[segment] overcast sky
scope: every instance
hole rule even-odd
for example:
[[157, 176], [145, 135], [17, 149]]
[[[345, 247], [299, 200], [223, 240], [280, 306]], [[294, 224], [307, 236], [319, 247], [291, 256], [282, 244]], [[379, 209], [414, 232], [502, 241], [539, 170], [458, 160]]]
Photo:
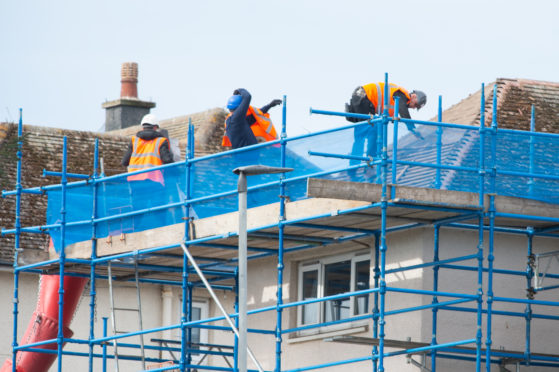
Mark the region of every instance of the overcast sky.
[[[499, 77], [559, 81], [559, 0], [487, 0], [357, 1], [351, 0], [211, 1], [95, 0], [1, 1], [0, 8], [0, 121], [18, 121], [18, 108], [23, 108], [25, 124], [94, 131], [103, 126], [105, 115], [101, 103], [120, 97], [120, 63], [130, 61], [139, 63], [139, 98], [157, 103], [152, 113], [164, 119], [223, 106], [235, 88], [242, 87], [251, 91], [254, 105], [261, 106], [286, 94], [288, 102], [288, 135], [294, 135], [344, 125], [344, 119], [309, 115], [309, 108], [340, 111], [356, 86], [385, 79], [383, 74], [388, 71], [390, 80], [408, 89], [423, 89], [428, 95], [428, 105], [419, 112], [412, 110], [412, 118], [427, 119], [436, 116], [438, 95], [443, 95], [443, 108], [449, 107]], [[281, 108], [271, 110], [273, 121], [281, 124]]]

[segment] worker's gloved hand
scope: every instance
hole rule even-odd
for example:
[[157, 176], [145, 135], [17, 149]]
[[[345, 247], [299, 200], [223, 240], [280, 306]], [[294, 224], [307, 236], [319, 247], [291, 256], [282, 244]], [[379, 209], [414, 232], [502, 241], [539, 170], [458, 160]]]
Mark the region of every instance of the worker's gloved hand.
[[284, 102], [280, 99], [275, 99], [270, 103], [271, 107], [277, 106], [282, 104]]
[[233, 91], [233, 95], [240, 95], [240, 93], [238, 89], [237, 89]]

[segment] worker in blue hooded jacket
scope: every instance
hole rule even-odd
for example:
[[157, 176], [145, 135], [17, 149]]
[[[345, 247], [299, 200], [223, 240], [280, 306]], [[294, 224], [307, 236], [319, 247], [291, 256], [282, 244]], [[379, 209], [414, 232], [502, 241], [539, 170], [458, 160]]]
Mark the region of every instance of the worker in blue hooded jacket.
[[247, 111], [249, 108], [251, 100], [251, 95], [246, 89], [240, 88], [234, 91], [232, 96], [228, 99], [227, 108], [231, 111], [231, 115], [226, 120], [226, 134], [230, 141], [233, 149], [239, 148], [252, 145], [259, 143], [258, 142], [247, 120]]

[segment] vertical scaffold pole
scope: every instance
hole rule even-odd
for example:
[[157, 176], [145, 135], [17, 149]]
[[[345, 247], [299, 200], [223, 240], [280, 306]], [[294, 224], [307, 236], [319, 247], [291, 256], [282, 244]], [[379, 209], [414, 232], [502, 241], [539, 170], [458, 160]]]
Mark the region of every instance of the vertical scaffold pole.
[[[107, 343], [105, 342], [102, 347], [102, 372], [106, 372], [107, 370]], [[107, 337], [107, 331], [108, 317], [104, 317], [102, 318], [103, 324], [103, 338]]]
[[94, 345], [92, 341], [94, 337], [95, 309], [96, 305], [96, 288], [95, 261], [97, 257], [96, 224], [94, 221], [97, 214], [97, 196], [98, 186], [96, 180], [98, 177], [99, 139], [95, 139], [94, 160], [92, 180], [93, 193], [92, 202], [92, 214], [91, 218], [92, 234], [91, 240], [92, 244], [90, 274], [90, 323], [89, 346], [89, 372], [93, 372], [94, 350]]
[[[285, 227], [283, 223], [285, 220], [285, 182], [284, 184], [285, 175], [281, 173], [280, 182], [280, 202], [279, 225], [278, 253], [277, 280], [277, 293], [276, 314], [277, 318], [276, 333], [276, 363], [275, 372], [281, 372], [282, 337], [282, 316], [283, 294], [283, 282], [284, 260], [284, 229]], [[287, 143], [286, 138], [286, 97], [284, 94], [283, 99], [282, 117], [281, 146], [281, 161], [280, 166], [285, 169], [286, 166], [286, 147]]]
[[62, 167], [61, 182], [62, 187], [61, 192], [60, 229], [60, 241], [61, 239], [59, 262], [59, 299], [58, 303], [59, 307], [58, 320], [57, 351], [58, 372], [62, 371], [62, 352], [64, 341], [63, 328], [64, 328], [63, 324], [64, 292], [64, 276], [65, 272], [64, 268], [65, 264], [65, 241], [66, 219], [66, 208], [67, 186], [67, 137], [64, 135], [63, 142]]
[[485, 178], [486, 174], [485, 167], [485, 87], [482, 83], [481, 92], [480, 117], [479, 136], [479, 197], [479, 205], [480, 209], [478, 217], [478, 278], [477, 301], [477, 315], [476, 348], [476, 372], [481, 372], [482, 338], [483, 296], [483, 284], [484, 236], [484, 212]]
[[392, 169], [391, 171], [392, 175], [391, 180], [392, 186], [390, 192], [390, 198], [396, 198], [396, 186], [397, 179], [396, 175], [397, 171], [397, 150], [398, 128], [399, 122], [398, 117], [400, 100], [399, 96], [395, 98], [394, 113], [393, 129], [392, 158]]
[[386, 146], [386, 138], [385, 134], [388, 123], [388, 98], [389, 94], [388, 83], [388, 74], [385, 74], [384, 110], [382, 117], [382, 131], [383, 137], [382, 141], [381, 170], [382, 185], [381, 208], [381, 221], [380, 244], [380, 302], [379, 325], [379, 372], [384, 372], [384, 353], [385, 323], [385, 310], [386, 284], [385, 280], [386, 270], [386, 230], [387, 208], [387, 164], [386, 159], [387, 155]]
[[[188, 294], [187, 299], [188, 299], [187, 308], [187, 322], [192, 322], [193, 300], [193, 285], [190, 280], [187, 284], [187, 290]], [[190, 326], [187, 330], [187, 361], [188, 366], [187, 371], [190, 372], [191, 370], [190, 366], [192, 363], [192, 354], [191, 350], [193, 349], [192, 342], [192, 329]]]
[[[234, 276], [235, 280], [235, 301], [234, 308], [236, 313], [239, 314], [239, 294], [238, 296], [239, 282], [238, 277], [239, 271], [236, 267]], [[233, 367], [234, 365], [233, 371], [238, 372], [239, 370], [238, 358], [239, 342], [238, 343], [239, 337], [235, 334], [234, 343], [234, 348]], [[238, 315], [235, 319], [235, 327], [239, 330], [239, 318]]]
[[494, 196], [495, 190], [495, 181], [497, 168], [496, 159], [496, 151], [497, 131], [498, 127], [497, 120], [497, 85], [495, 85], [493, 91], [493, 108], [491, 130], [491, 166], [490, 183], [489, 206], [489, 238], [488, 267], [488, 279], [487, 302], [487, 309], [486, 362], [486, 371], [490, 372], [491, 365], [492, 324], [493, 285], [494, 242], [495, 222], [495, 200]]
[[[191, 118], [189, 118], [189, 142], [188, 140], [190, 154], [189, 161], [195, 157], [195, 135], [194, 126], [192, 123]], [[187, 322], [193, 321], [192, 320], [193, 294], [193, 288], [192, 283], [189, 279], [188, 284], [188, 303]], [[192, 328], [188, 328], [187, 337], [187, 344], [188, 348], [187, 361], [188, 365], [191, 365], [192, 361], [192, 354], [190, 350], [192, 350], [191, 343], [192, 345]], [[187, 197], [189, 200], [192, 196], [192, 191], [193, 187], [192, 182], [192, 177], [190, 177], [188, 184], [189, 191]], [[187, 221], [189, 222], [187, 225], [191, 223], [190, 212], [189, 212]], [[189, 174], [191, 171], [190, 162], [189, 164]], [[190, 366], [188, 369], [189, 372], [191, 371]], [[190, 239], [189, 234], [186, 238]]]
[[[189, 346], [191, 341], [191, 332], [184, 325], [189, 319], [191, 308], [191, 300], [190, 296], [191, 292], [188, 289], [189, 278], [188, 259], [186, 253], [183, 253], [183, 264], [181, 290], [182, 288], [181, 328], [181, 348], [180, 371], [184, 372], [187, 365], [191, 365], [191, 355]], [[191, 181], [191, 160], [194, 156], [194, 131], [190, 117], [189, 122], [187, 138], [187, 143], [185, 165], [185, 200], [184, 204], [185, 208], [185, 222], [184, 241], [187, 246], [190, 239], [189, 235], [190, 217]]]
[[20, 214], [21, 208], [22, 182], [22, 157], [23, 139], [22, 108], [20, 108], [19, 111], [18, 134], [17, 151], [17, 164], [16, 187], [16, 205], [15, 226], [14, 251], [14, 261], [13, 265], [14, 269], [14, 287], [13, 310], [13, 340], [12, 345], [13, 349], [12, 358], [12, 371], [16, 372], [17, 351], [14, 350], [18, 346], [17, 339], [17, 330], [19, 294], [19, 271], [17, 270], [18, 262], [18, 254], [20, 250], [21, 218]]
[[[379, 261], [379, 249], [380, 235], [377, 231], [374, 235], [374, 255], [375, 259], [374, 264], [374, 289], [379, 287], [380, 272]], [[373, 318], [373, 337], [378, 339], [379, 333], [378, 321], [379, 317], [379, 296], [378, 292], [374, 292], [373, 299], [374, 297]], [[372, 351], [373, 369], [374, 372], [378, 372], [378, 348], [375, 344]]]
[[[438, 287], [439, 280], [439, 268], [438, 264], [439, 260], [439, 251], [440, 243], [439, 245], [440, 233], [440, 225], [436, 224], [434, 227], [434, 238], [433, 261], [435, 264], [433, 267], [433, 292], [437, 293], [439, 286]], [[432, 310], [432, 336], [431, 345], [437, 345], [437, 332], [438, 298], [436, 294], [433, 296], [432, 303], [434, 306]], [[436, 350], [431, 350], [431, 372], [436, 372]]]
[[[529, 163], [529, 173], [533, 173], [535, 169], [535, 158], [534, 154], [535, 148], [535, 136], [531, 134], [530, 138]], [[535, 107], [536, 106], [532, 105], [531, 109], [530, 132], [533, 134], [535, 131]], [[534, 197], [534, 178], [530, 177], [528, 181], [529, 187], [529, 193], [530, 197]]]
[[[440, 169], [442, 154], [442, 136], [443, 130], [442, 126], [437, 126], [437, 139], [436, 146], [437, 156], [436, 154], [437, 160], [436, 177], [435, 184], [435, 188], [440, 190], [441, 184], [441, 167]], [[442, 97], [443, 96], [439, 95], [438, 104], [438, 123], [442, 122]]]
[[[533, 256], [533, 240], [534, 230], [532, 226], [527, 229], [528, 235], [528, 243], [527, 247], [528, 259], [528, 264], [526, 270], [527, 289], [530, 300], [531, 299], [532, 279], [533, 281], [534, 273], [533, 267], [531, 264]], [[526, 325], [525, 336], [525, 350], [524, 354], [525, 360], [529, 365], [530, 361], [531, 351], [531, 328], [532, 312], [531, 303], [526, 303], [525, 314]]]
[[239, 309], [238, 314], [239, 324], [238, 328], [239, 332], [238, 353], [237, 357], [238, 361], [239, 372], [247, 372], [247, 348], [248, 344], [247, 339], [247, 304], [246, 302], [248, 293], [247, 290], [248, 285], [247, 274], [248, 267], [247, 262], [247, 177], [244, 172], [240, 172], [238, 180], [239, 225], [238, 239], [239, 250], [238, 257], [239, 279], [238, 283]]

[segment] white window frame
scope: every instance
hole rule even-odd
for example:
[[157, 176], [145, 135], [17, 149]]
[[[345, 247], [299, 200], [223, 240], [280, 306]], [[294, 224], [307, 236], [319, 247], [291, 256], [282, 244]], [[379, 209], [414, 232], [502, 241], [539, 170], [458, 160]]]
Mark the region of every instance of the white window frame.
[[[345, 261], [350, 261], [351, 268], [350, 277], [350, 292], [356, 291], [356, 266], [358, 262], [369, 261], [369, 269], [370, 267], [371, 253], [356, 252], [342, 255], [326, 257], [309, 261], [304, 261], [298, 264], [298, 300], [303, 301], [303, 273], [318, 270], [318, 276], [317, 297], [323, 299], [325, 290], [325, 266], [333, 263]], [[325, 301], [317, 302], [318, 310], [318, 318], [317, 323], [309, 323], [303, 324], [303, 305], [297, 306], [297, 326], [301, 327], [314, 324], [319, 324], [325, 322]], [[329, 331], [351, 327], [350, 322], [345, 323], [336, 324], [304, 330], [299, 332], [300, 334], [323, 333], [325, 327]], [[357, 296], [351, 296], [349, 301], [350, 305], [350, 317], [354, 317], [361, 314], [356, 314], [357, 306], [356, 307]], [[367, 308], [364, 314], [371, 311]]]
[[[323, 298], [321, 285], [322, 281], [321, 272], [322, 272], [320, 263], [316, 261], [312, 263], [302, 263], [299, 265], [298, 282], [298, 300], [302, 302], [303, 296], [303, 276], [305, 272], [312, 271], [317, 271], [318, 284], [317, 289], [317, 298]], [[302, 323], [303, 317], [303, 305], [297, 307], [297, 322], [298, 326], [307, 325]], [[321, 317], [320, 315], [322, 306], [318, 303], [315, 304], [319, 307], [318, 312], [318, 322], [320, 322]]]
[[[200, 308], [200, 319], [207, 319], [209, 316], [209, 301], [206, 299], [201, 299], [193, 298], [192, 303], [192, 308]], [[208, 329], [204, 328], [200, 328], [200, 343], [204, 343], [207, 344], [209, 339]], [[205, 354], [200, 354], [196, 355], [192, 355], [192, 364], [198, 364]], [[175, 338], [179, 340], [181, 339], [181, 328], [176, 328]], [[179, 302], [179, 308], [177, 309], [182, 309], [182, 297]], [[208, 357], [207, 356], [202, 364], [206, 364]], [[207, 347], [201, 347], [200, 350], [207, 350]], [[180, 320], [180, 313], [179, 318]]]

